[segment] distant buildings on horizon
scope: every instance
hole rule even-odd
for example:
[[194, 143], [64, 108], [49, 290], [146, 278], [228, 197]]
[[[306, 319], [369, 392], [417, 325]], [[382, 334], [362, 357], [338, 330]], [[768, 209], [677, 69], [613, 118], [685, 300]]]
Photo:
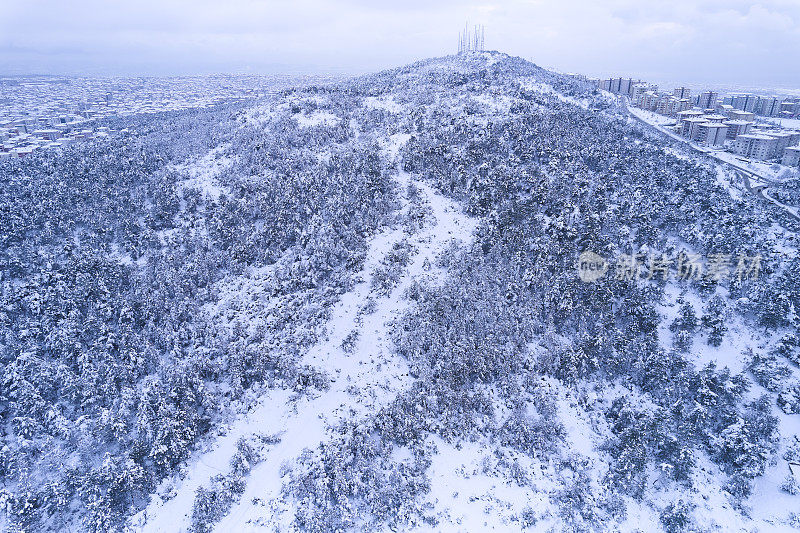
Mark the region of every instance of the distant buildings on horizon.
[[39, 76], [0, 77], [0, 161], [10, 158], [23, 158], [40, 149], [58, 148], [81, 140], [106, 137], [111, 133], [107, 127], [99, 127], [98, 120], [103, 118], [207, 107], [223, 102], [239, 101], [259, 97], [282, 88], [326, 80], [324, 76], [219, 76], [131, 78], [66, 78]]
[[671, 92], [660, 92], [658, 86], [638, 79], [627, 78], [587, 79], [600, 89], [616, 94], [627, 96], [633, 106], [676, 119], [674, 132], [702, 146], [715, 147], [726, 147], [736, 154], [749, 158], [766, 161], [773, 160], [789, 166], [800, 166], [800, 131], [785, 129], [769, 123], [757, 123], [757, 117], [793, 119], [800, 118], [800, 97], [765, 96], [746, 93], [734, 93], [721, 96], [717, 91], [704, 91], [693, 97], [690, 89], [683, 87], [674, 88]]

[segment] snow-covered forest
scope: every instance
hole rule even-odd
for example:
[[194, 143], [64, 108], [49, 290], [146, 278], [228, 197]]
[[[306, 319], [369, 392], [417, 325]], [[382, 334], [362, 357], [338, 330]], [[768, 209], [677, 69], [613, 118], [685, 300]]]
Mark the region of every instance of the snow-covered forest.
[[[788, 463], [800, 461], [800, 267], [796, 261], [798, 221], [777, 206], [733, 187], [734, 174], [630, 118], [614, 99], [583, 82], [496, 52], [476, 52], [418, 63], [329, 85], [286, 90], [264, 101], [108, 120], [117, 135], [0, 164], [0, 529], [11, 531], [348, 531], [399, 530], [474, 531], [773, 531], [800, 528], [800, 478], [793, 477]], [[730, 260], [725, 275], [647, 275], [653, 259], [688, 255]], [[580, 280], [576, 264], [585, 250], [607, 258], [641, 256], [640, 275], [608, 275], [591, 284]], [[740, 256], [761, 258], [757, 275], [735, 275]]]

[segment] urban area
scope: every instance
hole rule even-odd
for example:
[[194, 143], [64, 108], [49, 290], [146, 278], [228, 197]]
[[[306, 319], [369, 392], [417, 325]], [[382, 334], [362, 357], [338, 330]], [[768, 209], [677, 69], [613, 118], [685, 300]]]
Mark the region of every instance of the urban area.
[[81, 140], [102, 138], [110, 134], [109, 126], [102, 124], [105, 118], [212, 106], [222, 102], [258, 98], [286, 87], [327, 79], [319, 76], [275, 75], [226, 75], [177, 77], [105, 78], [42, 76], [0, 76], [0, 159], [27, 156], [36, 150], [58, 148]]
[[721, 94], [716, 91], [709, 90], [693, 95], [688, 87], [675, 87], [672, 92], [659, 92], [659, 86], [630, 78], [609, 78], [605, 79], [590, 79], [601, 89], [627, 98], [634, 115], [684, 139], [695, 147], [715, 152], [719, 156], [729, 153], [742, 162], [767, 162], [795, 168], [800, 166], [800, 106], [800, 97], [792, 96], [761, 95], [748, 93]]

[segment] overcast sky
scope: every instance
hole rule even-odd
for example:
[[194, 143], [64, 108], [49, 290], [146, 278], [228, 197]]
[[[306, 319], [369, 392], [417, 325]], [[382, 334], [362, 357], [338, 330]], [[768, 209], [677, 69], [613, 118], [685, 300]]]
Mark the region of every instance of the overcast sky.
[[445, 55], [456, 51], [458, 31], [465, 23], [486, 25], [486, 47], [525, 57], [543, 66], [595, 76], [628, 75], [653, 80], [800, 87], [800, 0], [766, 0], [758, 3], [736, 0], [501, 0], [494, 1], [376, 0], [127, 0], [123, 2], [111, 0], [0, 0], [0, 73], [107, 74], [203, 74], [215, 72], [365, 72], [403, 64], [426, 57]]

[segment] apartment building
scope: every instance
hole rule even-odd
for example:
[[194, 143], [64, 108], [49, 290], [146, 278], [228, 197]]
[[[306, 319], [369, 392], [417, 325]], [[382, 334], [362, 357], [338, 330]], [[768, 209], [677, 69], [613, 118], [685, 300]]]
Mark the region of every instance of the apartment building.
[[45, 140], [54, 141], [61, 137], [61, 131], [57, 129], [42, 129], [40, 130], [35, 130], [33, 133], [34, 136]]
[[635, 103], [637, 107], [648, 110], [655, 110], [657, 106], [659, 101], [659, 97], [658, 93], [652, 91], [648, 91], [642, 94], [641, 94]]
[[727, 134], [727, 138], [731, 140], [736, 139], [740, 135], [749, 133], [753, 125], [753, 122], [746, 121], [740, 120], [727, 120], [722, 123], [728, 126]]
[[708, 121], [694, 124], [691, 138], [699, 144], [711, 147], [718, 146], [722, 146], [726, 140], [728, 127], [722, 123], [706, 122]]
[[750, 94], [737, 94], [730, 97], [730, 104], [736, 109], [747, 112], [755, 113], [755, 109], [758, 98], [757, 96]]
[[773, 97], [758, 97], [754, 112], [763, 116], [776, 116], [780, 114], [781, 106], [782, 101], [777, 97], [771, 96]]
[[630, 92], [630, 97], [632, 102], [636, 103], [644, 94], [650, 90], [648, 84], [642, 83], [636, 83], [631, 87]]
[[693, 109], [680, 111], [676, 114], [677, 118], [676, 132], [684, 136], [688, 136], [691, 129], [690, 120], [699, 119], [697, 122], [705, 122], [703, 118], [704, 114], [702, 111]]
[[734, 109], [729, 111], [727, 116], [731, 120], [740, 120], [752, 122], [755, 120], [755, 115], [753, 112], [743, 111], [738, 109]]
[[722, 114], [728, 117], [730, 112], [734, 110], [735, 108], [729, 104], [723, 104], [718, 104], [717, 109], [716, 108], [717, 113]]
[[773, 157], [777, 143], [777, 139], [768, 135], [754, 134], [751, 133], [738, 136], [735, 141], [734, 148], [735, 153], [742, 156], [760, 160], [767, 160]]
[[718, 93], [714, 91], [706, 91], [697, 96], [697, 106], [703, 109], [715, 109], [717, 105]]
[[800, 132], [789, 130], [766, 129], [758, 128], [753, 128], [750, 132], [751, 134], [760, 135], [765, 135], [774, 138], [776, 141], [772, 158], [776, 158], [780, 159], [783, 155], [786, 148], [796, 145], [800, 143]]
[[635, 80], [631, 78], [623, 78], [609, 78], [600, 81], [600, 88], [607, 91], [617, 94], [625, 94], [630, 95], [632, 87], [640, 82], [642, 80]]
[[779, 158], [782, 157], [786, 149], [790, 146], [796, 143], [796, 136], [789, 132], [780, 131], [778, 132], [770, 132], [766, 135], [776, 138], [776, 144], [774, 156]]
[[676, 116], [681, 111], [685, 110], [688, 105], [688, 100], [683, 100], [673, 96], [664, 95], [660, 95], [655, 109], [657, 113], [667, 116]]
[[691, 139], [695, 139], [697, 135], [698, 127], [699, 125], [708, 123], [703, 116], [698, 117], [693, 117], [682, 120], [680, 134]]
[[705, 119], [709, 122], [716, 123], [723, 123], [726, 119], [727, 117], [723, 115], [717, 114], [707, 114], [709, 115], [705, 115]]
[[796, 116], [800, 114], [800, 101], [792, 99], [783, 101], [780, 105], [779, 116], [784, 117], [792, 117]]
[[704, 112], [700, 110], [696, 109], [688, 109], [690, 110], [685, 110], [678, 113], [678, 120], [682, 120], [690, 118], [695, 118], [704, 116]]
[[800, 167], [800, 146], [791, 146], [786, 148], [781, 162], [783, 165], [795, 167]]
[[689, 99], [690, 97], [690, 89], [689, 89], [685, 87], [678, 87], [680, 88], [675, 88], [673, 91], [673, 95], [674, 97], [679, 99], [680, 100], [685, 99]]

